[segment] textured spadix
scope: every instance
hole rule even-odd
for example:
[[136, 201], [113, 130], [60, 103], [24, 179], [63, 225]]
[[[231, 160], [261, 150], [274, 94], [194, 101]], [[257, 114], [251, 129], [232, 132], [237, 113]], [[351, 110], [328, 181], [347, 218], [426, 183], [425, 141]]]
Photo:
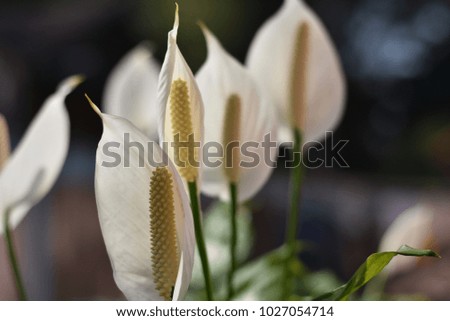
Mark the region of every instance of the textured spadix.
[[[277, 107], [280, 125], [280, 142], [293, 141], [291, 136], [293, 121], [297, 121], [301, 123], [304, 141], [311, 141], [321, 139], [327, 131], [333, 130], [340, 120], [343, 113], [345, 94], [345, 82], [340, 62], [332, 42], [322, 23], [310, 8], [301, 0], [285, 0], [281, 8], [275, 15], [268, 19], [258, 31], [251, 44], [247, 59], [247, 65], [255, 79], [270, 96]], [[292, 109], [297, 109], [293, 114]]]
[[9, 130], [7, 122], [5, 118], [1, 113], [0, 116], [0, 173], [3, 168], [10, 155], [11, 149], [10, 145], [10, 141]]
[[[168, 33], [168, 47], [160, 75], [159, 82], [158, 96], [161, 120], [159, 130], [160, 144], [167, 143], [168, 149], [167, 153], [173, 161], [183, 177], [187, 181], [193, 181], [197, 176], [198, 168], [200, 164], [199, 154], [199, 147], [196, 147], [196, 153], [193, 155], [175, 155], [175, 149], [172, 144], [175, 140], [175, 135], [180, 134], [179, 141], [184, 142], [190, 136], [192, 136], [192, 141], [201, 146], [203, 133], [203, 103], [197, 85], [190, 69], [182, 55], [176, 43], [177, 33], [179, 22], [177, 5], [176, 9], [175, 18], [173, 29]], [[186, 157], [191, 160], [190, 165], [180, 166], [180, 157], [184, 158]], [[181, 128], [192, 132], [185, 131], [180, 132]], [[181, 97], [180, 89], [184, 91]], [[176, 99], [182, 97], [182, 102]], [[190, 122], [192, 128], [188, 128], [189, 124]], [[182, 148], [179, 153], [184, 153]], [[176, 106], [172, 106], [175, 102]]]
[[152, 263], [153, 277], [155, 281], [156, 287], [162, 297], [167, 300], [171, 300], [171, 294], [175, 284], [177, 276], [180, 258], [177, 239], [175, 221], [175, 214], [173, 188], [173, 180], [170, 171], [167, 167], [157, 167], [152, 173], [150, 181], [150, 224]]
[[223, 136], [222, 145], [224, 148], [224, 169], [227, 180], [232, 183], [239, 183], [240, 165], [241, 154], [239, 148], [234, 148], [235, 143], [240, 143], [241, 121], [241, 102], [240, 97], [236, 94], [231, 94], [226, 101], [224, 122], [223, 127]]
[[[58, 87], [57, 91], [46, 99], [43, 105], [27, 129], [23, 137], [0, 172], [0, 214], [2, 218], [6, 210], [10, 210], [10, 227], [15, 228], [24, 217], [31, 207], [41, 200], [49, 191], [55, 182], [61, 170], [66, 158], [69, 144], [69, 137], [70, 127], [68, 114], [64, 102], [66, 97], [80, 82], [82, 78], [78, 76], [73, 76], [63, 81]], [[0, 221], [0, 234], [4, 232], [3, 217]]]
[[[178, 141], [185, 142], [193, 141], [193, 131], [190, 102], [187, 82], [181, 79], [177, 79], [172, 82], [170, 97], [170, 116], [172, 124], [172, 133], [173, 137], [178, 137]], [[194, 148], [194, 144], [190, 143], [189, 145], [182, 148], [175, 148], [174, 151], [173, 161], [178, 168], [180, 175], [189, 182], [194, 181], [197, 177], [198, 171], [194, 164], [191, 164], [189, 157], [191, 152], [195, 155], [199, 152]], [[194, 159], [198, 159], [196, 156]]]
[[157, 139], [158, 128], [157, 124], [158, 114], [157, 102], [158, 80], [160, 67], [153, 57], [149, 46], [145, 44], [140, 44], [125, 55], [118, 63], [111, 72], [107, 79], [104, 91], [103, 102], [106, 113], [123, 117], [131, 121], [138, 128], [153, 140]]
[[[173, 301], [184, 298], [191, 278], [195, 245], [192, 215], [187, 197], [179, 175], [170, 161], [163, 162], [163, 153], [159, 145], [151, 141], [130, 122], [122, 118], [102, 113], [92, 104], [103, 121], [103, 134], [98, 146], [96, 158], [95, 191], [101, 229], [113, 270], [115, 282], [129, 300], [160, 300], [167, 299], [167, 289], [172, 287], [174, 270], [177, 273], [173, 291]], [[169, 241], [173, 235], [167, 221], [163, 220], [165, 228], [159, 226], [163, 212], [174, 213], [176, 241]], [[167, 257], [163, 259], [167, 244], [177, 245], [176, 259]], [[163, 177], [158, 166], [166, 166], [167, 175], [159, 187], [155, 186], [155, 177]], [[125, 150], [124, 136], [129, 134], [129, 141], [135, 146]], [[113, 159], [108, 151], [116, 153], [120, 164], [111, 165]], [[169, 262], [180, 265], [168, 268]], [[167, 184], [171, 176], [171, 187]], [[118, 146], [111, 147], [112, 142]], [[162, 279], [166, 274], [168, 279]], [[163, 235], [157, 233], [168, 233]]]
[[[205, 104], [205, 130], [204, 143], [218, 143], [222, 145], [223, 155], [218, 157], [209, 157], [209, 163], [222, 162], [222, 166], [204, 165], [202, 169], [202, 192], [208, 195], [217, 196], [224, 200], [229, 199], [229, 182], [236, 180], [238, 184], [238, 200], [243, 201], [249, 199], [262, 187], [269, 177], [272, 171], [272, 162], [276, 157], [277, 146], [265, 151], [262, 145], [265, 135], [271, 133], [271, 141], [276, 141], [274, 117], [272, 113], [274, 108], [269, 104], [264, 94], [257, 86], [246, 69], [236, 60], [226, 52], [211, 32], [203, 26], [203, 32], [205, 36], [208, 50], [207, 60], [196, 76]], [[224, 169], [226, 158], [232, 156], [238, 157], [238, 163], [235, 158], [230, 165], [234, 166], [240, 165], [237, 170]], [[234, 149], [231, 155], [226, 154], [226, 144], [231, 141], [239, 141], [238, 150]], [[215, 148], [211, 148], [210, 153], [216, 152]]]

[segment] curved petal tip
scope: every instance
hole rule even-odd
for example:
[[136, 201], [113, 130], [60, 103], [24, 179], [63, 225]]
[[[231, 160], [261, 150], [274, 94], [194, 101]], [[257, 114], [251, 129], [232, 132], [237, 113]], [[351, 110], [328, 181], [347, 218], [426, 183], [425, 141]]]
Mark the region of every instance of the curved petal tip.
[[175, 14], [173, 28], [170, 32], [169, 34], [176, 38], [177, 34], [177, 32], [179, 25], [179, 6], [177, 2], [175, 2]]
[[102, 118], [102, 113], [97, 105], [95, 105], [95, 104], [85, 92], [85, 96], [89, 103], [92, 109]]
[[198, 21], [197, 23], [199, 26], [205, 38], [208, 49], [208, 55], [214, 45], [216, 46], [220, 46], [220, 44], [216, 37], [214, 35], [209, 29], [203, 22], [204, 21]]
[[57, 89], [58, 92], [62, 92], [66, 95], [70, 93], [71, 91], [85, 80], [85, 76], [83, 75], [75, 75], [67, 78], [62, 81], [59, 85]]
[[197, 24], [203, 33], [205, 37], [206, 39], [206, 37], [211, 35], [211, 33], [209, 29], [206, 25], [202, 20], [199, 20], [198, 22], [197, 20]]

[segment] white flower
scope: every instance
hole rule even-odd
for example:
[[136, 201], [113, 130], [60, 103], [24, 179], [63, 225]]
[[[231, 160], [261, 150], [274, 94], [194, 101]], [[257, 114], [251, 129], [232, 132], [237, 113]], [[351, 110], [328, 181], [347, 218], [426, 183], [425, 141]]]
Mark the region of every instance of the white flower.
[[[218, 196], [223, 200], [229, 199], [229, 182], [238, 183], [238, 198], [241, 202], [250, 198], [259, 191], [271, 174], [274, 167], [264, 161], [276, 160], [277, 147], [270, 149], [270, 160], [265, 154], [265, 150], [262, 145], [265, 135], [270, 133], [272, 142], [276, 139], [273, 117], [271, 113], [272, 107], [264, 97], [246, 69], [236, 60], [227, 53], [214, 36], [206, 27], [202, 27], [206, 39], [208, 50], [207, 60], [197, 74], [196, 78], [206, 107], [204, 118], [205, 131], [204, 141], [205, 145], [210, 142], [219, 143], [223, 148], [223, 156], [216, 159], [209, 159], [210, 162], [220, 161], [223, 166], [203, 166], [202, 171], [202, 193], [213, 196]], [[252, 159], [240, 153], [243, 145], [250, 142], [259, 144], [258, 146], [247, 149], [259, 157], [259, 161], [252, 165], [247, 167], [239, 165], [241, 161], [249, 164]]]
[[[187, 182], [192, 182], [197, 181], [198, 175], [198, 170], [201, 161], [200, 152], [203, 134], [203, 102], [193, 74], [182, 55], [176, 43], [177, 33], [179, 24], [178, 9], [177, 4], [173, 29], [168, 33], [168, 47], [160, 75], [158, 95], [161, 120], [159, 130], [160, 143], [164, 142], [168, 144], [168, 154], [170, 158], [174, 163], [182, 178]], [[178, 136], [178, 142], [186, 142], [191, 141], [188, 148], [178, 148], [172, 145], [176, 140]]]
[[158, 114], [157, 101], [158, 79], [160, 67], [153, 57], [147, 44], [141, 44], [126, 54], [113, 69], [107, 79], [104, 91], [103, 102], [106, 113], [123, 117], [129, 120], [152, 140], [156, 140], [158, 128], [157, 124]]
[[324, 136], [326, 131], [332, 130], [338, 123], [343, 113], [345, 94], [345, 84], [342, 70], [337, 53], [326, 30], [320, 20], [302, 0], [285, 0], [280, 10], [265, 23], [258, 31], [250, 47], [247, 59], [247, 65], [262, 89], [270, 94], [279, 112], [280, 128], [280, 142], [292, 141], [292, 127], [298, 127], [302, 132], [304, 142], [317, 140]]
[[[4, 215], [9, 210], [9, 226], [13, 230], [26, 215], [32, 206], [39, 202], [49, 191], [54, 184], [63, 166], [68, 152], [70, 128], [69, 117], [64, 102], [66, 96], [83, 80], [78, 76], [74, 76], [62, 81], [55, 93], [48, 97], [28, 128], [18, 145], [10, 157], [0, 157], [6, 161], [0, 170], [0, 234], [4, 233]], [[8, 155], [9, 138], [6, 130], [4, 130], [1, 138], [3, 147], [0, 153]]]
[[[401, 245], [408, 245], [408, 246], [420, 249], [427, 249], [433, 240], [432, 225], [434, 218], [434, 213], [431, 207], [422, 204], [418, 204], [406, 210], [398, 216], [392, 224], [388, 227], [381, 240], [379, 248], [379, 252], [390, 251], [395, 251], [399, 249]], [[419, 258], [403, 257], [396, 257], [385, 269], [391, 273], [404, 271], [414, 266]]]
[[[190, 283], [193, 265], [195, 241], [191, 209], [179, 175], [170, 161], [164, 165], [163, 160], [163, 152], [157, 144], [152, 142], [130, 122], [120, 117], [102, 113], [91, 101], [92, 106], [102, 119], [104, 130], [98, 146], [96, 158], [95, 191], [101, 229], [113, 270], [115, 282], [129, 300], [178, 300], [184, 298]], [[103, 150], [113, 142], [121, 146], [111, 150], [121, 163], [111, 164], [111, 156]], [[143, 147], [133, 147], [126, 149], [124, 143], [125, 135], [129, 135], [129, 141]]]

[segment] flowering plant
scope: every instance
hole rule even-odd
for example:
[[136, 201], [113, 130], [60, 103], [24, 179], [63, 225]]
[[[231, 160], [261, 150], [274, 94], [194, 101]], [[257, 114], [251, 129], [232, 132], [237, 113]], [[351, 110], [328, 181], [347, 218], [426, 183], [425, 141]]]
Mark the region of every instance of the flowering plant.
[[[95, 162], [95, 197], [101, 232], [117, 287], [128, 300], [337, 300], [382, 298], [386, 277], [410, 269], [423, 257], [440, 257], [433, 249], [433, 211], [423, 204], [405, 211], [390, 227], [380, 242], [379, 252], [371, 254], [345, 284], [327, 271], [310, 271], [301, 256], [312, 246], [299, 237], [299, 227], [302, 223], [302, 186], [307, 168], [302, 147], [316, 144], [338, 125], [344, 113], [346, 94], [346, 82], [338, 53], [329, 34], [317, 15], [303, 0], [285, 0], [280, 9], [261, 26], [250, 45], [245, 64], [238, 61], [202, 21], [198, 24], [206, 41], [207, 59], [195, 74], [182, 53], [185, 48], [178, 43], [180, 24], [179, 9], [176, 5], [173, 27], [167, 34], [167, 49], [161, 67], [148, 46], [142, 44], [130, 51], [111, 72], [106, 82], [101, 109], [86, 95], [89, 104], [101, 121], [103, 132], [98, 144]], [[32, 207], [49, 192], [63, 166], [69, 147], [69, 117], [63, 100], [82, 81], [78, 75], [64, 80], [55, 93], [48, 98], [11, 157], [8, 129], [5, 118], [0, 115], [0, 234], [6, 238], [11, 267], [20, 299], [27, 298], [12, 240], [11, 233]], [[252, 216], [258, 204], [252, 203], [257, 193], [272, 183], [271, 176], [279, 162], [278, 153], [285, 150], [291, 159], [289, 192], [276, 188], [282, 195], [289, 194], [283, 245], [252, 258], [255, 237]], [[201, 194], [213, 199], [207, 207]], [[270, 222], [270, 230], [275, 232], [276, 222]], [[362, 294], [358, 291], [371, 281]]]

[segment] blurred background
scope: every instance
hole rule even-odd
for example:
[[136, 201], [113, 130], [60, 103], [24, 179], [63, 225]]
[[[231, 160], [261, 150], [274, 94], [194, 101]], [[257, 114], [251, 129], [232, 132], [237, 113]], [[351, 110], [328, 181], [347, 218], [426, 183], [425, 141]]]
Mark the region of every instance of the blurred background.
[[[349, 140], [342, 153], [350, 168], [324, 168], [307, 171], [303, 192], [300, 237], [313, 243], [316, 250], [304, 254], [303, 258], [311, 269], [329, 269], [345, 281], [370, 253], [376, 251], [381, 235], [398, 214], [417, 203], [426, 203], [435, 213], [433, 247], [444, 259], [424, 261], [412, 271], [391, 277], [386, 286], [390, 293], [421, 295], [434, 300], [450, 300], [450, 0], [316, 0], [307, 2], [316, 12], [327, 28], [341, 56], [348, 84], [347, 106], [343, 120], [335, 133], [335, 139]], [[116, 0], [38, 0], [18, 1], [2, 0], [0, 7], [0, 110], [9, 122], [14, 147], [46, 97], [53, 93], [59, 81], [72, 74], [85, 74], [88, 80], [66, 99], [72, 126], [70, 152], [62, 174], [53, 190], [27, 217], [15, 232], [20, 260], [30, 298], [36, 300], [64, 300], [123, 299], [112, 278], [111, 269], [99, 228], [94, 193], [94, 172], [96, 147], [101, 135], [101, 122], [85, 101], [82, 93], [87, 92], [95, 102], [101, 102], [103, 87], [108, 74], [124, 54], [142, 41], [149, 40], [160, 63], [165, 55], [167, 34], [173, 23], [174, 5], [171, 1], [155, 0], [120, 1]], [[206, 58], [205, 42], [196, 22], [201, 19], [215, 33], [229, 52], [243, 62], [250, 42], [260, 25], [281, 6], [282, 1], [238, 1], [179, 0], [181, 25], [178, 38], [179, 47], [195, 73]], [[283, 241], [289, 174], [281, 162], [267, 185], [251, 203], [255, 242], [251, 255], [252, 259], [281, 245]], [[0, 240], [0, 299], [13, 301], [16, 297], [7, 260], [5, 244]]]

